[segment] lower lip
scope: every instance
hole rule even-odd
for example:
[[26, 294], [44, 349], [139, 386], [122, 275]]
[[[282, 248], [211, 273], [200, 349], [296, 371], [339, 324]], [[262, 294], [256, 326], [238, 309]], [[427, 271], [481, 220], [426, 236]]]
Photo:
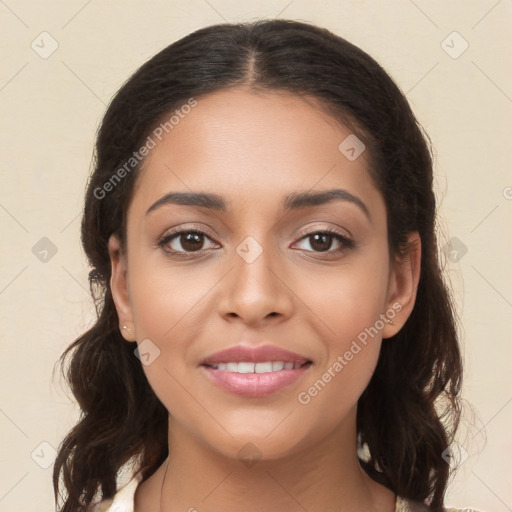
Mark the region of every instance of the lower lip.
[[292, 384], [305, 375], [312, 363], [310, 363], [296, 369], [284, 369], [279, 371], [260, 373], [242, 373], [232, 372], [225, 370], [216, 370], [207, 366], [201, 366], [211, 381], [222, 388], [235, 394], [252, 397], [262, 397], [276, 392]]

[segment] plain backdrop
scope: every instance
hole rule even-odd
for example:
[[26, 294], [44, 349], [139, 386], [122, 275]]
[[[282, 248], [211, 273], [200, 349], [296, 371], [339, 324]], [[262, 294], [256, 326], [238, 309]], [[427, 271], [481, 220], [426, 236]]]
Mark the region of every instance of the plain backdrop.
[[399, 84], [432, 140], [435, 149], [436, 190], [439, 202], [439, 239], [447, 277], [451, 281], [461, 321], [460, 329], [465, 365], [464, 397], [474, 406], [475, 417], [468, 413], [459, 437], [465, 459], [450, 488], [447, 501], [450, 506], [473, 507], [484, 512], [512, 511], [511, 462], [512, 383], [510, 337], [512, 305], [511, 249], [512, 183], [510, 156], [512, 119], [511, 0], [448, 1], [404, 0], [389, 1], [233, 0], [122, 1], [102, 0], [32, 1], [0, 0], [0, 94], [1, 156], [0, 220], [1, 234], [0, 299], [1, 310], [0, 405], [0, 511], [33, 512], [54, 509], [51, 479], [54, 450], [77, 418], [78, 410], [52, 371], [61, 352], [94, 321], [94, 311], [88, 290], [88, 267], [78, 239], [84, 189], [90, 169], [94, 137], [105, 108], [115, 92], [136, 68], [162, 48], [198, 28], [222, 22], [277, 17], [309, 21], [329, 29], [361, 47], [380, 62]]

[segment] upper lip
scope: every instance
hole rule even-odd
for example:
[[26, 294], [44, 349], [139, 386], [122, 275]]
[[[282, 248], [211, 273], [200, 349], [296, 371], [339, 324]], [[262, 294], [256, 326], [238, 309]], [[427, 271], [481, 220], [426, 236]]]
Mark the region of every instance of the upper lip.
[[200, 365], [215, 365], [220, 363], [237, 362], [255, 362], [253, 363], [273, 361], [291, 362], [295, 364], [303, 364], [311, 361], [304, 356], [289, 351], [274, 345], [267, 344], [257, 347], [249, 347], [245, 345], [238, 345], [217, 352], [201, 360]]

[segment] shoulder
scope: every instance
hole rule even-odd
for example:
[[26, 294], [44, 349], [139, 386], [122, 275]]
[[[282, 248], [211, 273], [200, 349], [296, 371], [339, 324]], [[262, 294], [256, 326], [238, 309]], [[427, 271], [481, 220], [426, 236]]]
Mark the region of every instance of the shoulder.
[[135, 492], [142, 478], [141, 472], [134, 474], [130, 481], [125, 485], [119, 489], [113, 498], [101, 501], [91, 508], [90, 512], [134, 512], [134, 498]]
[[463, 508], [465, 509], [457, 508], [448, 508], [447, 507], [446, 512], [481, 512], [481, 511], [476, 509], [470, 508]]
[[[397, 497], [395, 512], [430, 512], [428, 506], [423, 503], [414, 501], [401, 497]], [[483, 512], [478, 510], [471, 508], [445, 508], [445, 512]]]

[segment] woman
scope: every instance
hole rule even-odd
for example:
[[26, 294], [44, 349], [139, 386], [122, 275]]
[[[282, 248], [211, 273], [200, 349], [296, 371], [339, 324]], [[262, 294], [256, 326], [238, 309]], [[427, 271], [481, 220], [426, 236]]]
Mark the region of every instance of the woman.
[[[107, 110], [98, 135], [95, 168], [88, 185], [82, 227], [82, 243], [91, 264], [91, 289], [97, 302], [98, 321], [63, 354], [70, 357], [68, 380], [84, 414], [60, 446], [54, 470], [55, 493], [63, 512], [94, 510], [149, 512], [258, 510], [359, 511], [442, 510], [450, 470], [447, 455], [460, 419], [461, 357], [456, 333], [454, 309], [440, 271], [435, 234], [435, 206], [430, 148], [403, 94], [382, 68], [362, 50], [324, 29], [295, 21], [276, 20], [218, 25], [199, 30], [169, 46], [143, 65], [121, 88]], [[131, 471], [129, 484], [119, 489], [119, 470]]]

